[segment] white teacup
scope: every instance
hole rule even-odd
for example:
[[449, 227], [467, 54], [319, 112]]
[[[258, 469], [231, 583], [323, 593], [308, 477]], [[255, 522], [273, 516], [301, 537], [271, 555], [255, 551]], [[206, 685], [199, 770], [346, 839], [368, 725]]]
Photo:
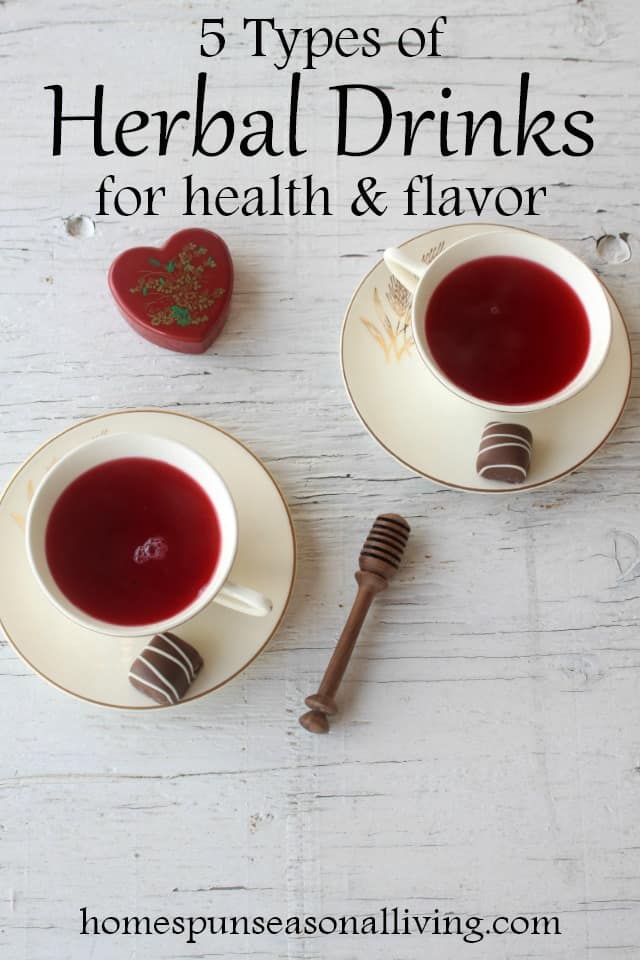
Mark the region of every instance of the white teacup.
[[[493, 230], [469, 236], [448, 246], [429, 264], [425, 264], [408, 255], [400, 248], [390, 248], [384, 252], [386, 266], [413, 295], [412, 314], [412, 331], [419, 355], [429, 369], [450, 391], [467, 400], [492, 410], [507, 412], [528, 412], [549, 407], [568, 399], [583, 389], [602, 367], [610, 345], [612, 330], [611, 313], [604, 289], [590, 269], [576, 256], [560, 245], [541, 236], [523, 231]], [[451, 381], [434, 359], [426, 336], [425, 317], [430, 299], [439, 283], [457, 267], [474, 260], [494, 256], [509, 256], [530, 260], [551, 270], [568, 284], [579, 298], [586, 312], [590, 329], [590, 344], [583, 366], [572, 380], [561, 390], [536, 402], [516, 404], [495, 403], [475, 397]]]
[[[29, 562], [34, 575], [51, 602], [71, 620], [88, 629], [114, 636], [142, 636], [169, 631], [191, 618], [212, 601], [250, 615], [265, 616], [272, 610], [271, 600], [257, 591], [238, 585], [227, 579], [236, 555], [238, 536], [237, 515], [231, 495], [225, 483], [213, 467], [197, 453], [180, 443], [155, 435], [135, 433], [121, 433], [90, 440], [68, 453], [48, 471], [37, 487], [29, 508], [26, 524], [26, 545]], [[194, 601], [170, 618], [158, 622], [132, 626], [114, 624], [94, 618], [73, 604], [57, 586], [46, 560], [45, 538], [48, 521], [53, 507], [61, 494], [72, 481], [89, 469], [107, 461], [127, 457], [141, 457], [163, 461], [185, 472], [207, 493], [215, 508], [221, 530], [221, 547], [219, 559], [209, 581]]]

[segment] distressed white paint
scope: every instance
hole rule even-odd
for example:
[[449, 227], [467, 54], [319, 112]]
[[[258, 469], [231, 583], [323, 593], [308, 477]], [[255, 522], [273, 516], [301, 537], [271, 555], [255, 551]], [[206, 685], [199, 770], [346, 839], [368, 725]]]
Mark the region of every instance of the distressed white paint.
[[[553, 184], [537, 221], [514, 218], [565, 243], [600, 271], [622, 306], [633, 334], [640, 330], [638, 257], [638, 14], [633, 0], [454, 2], [429, 8], [377, 1], [343, 6], [332, 0], [250, 7], [164, 0], [31, 0], [0, 3], [3, 181], [0, 224], [0, 468], [3, 478], [39, 443], [67, 424], [105, 410], [144, 405], [174, 408], [216, 421], [251, 445], [275, 473], [292, 505], [300, 546], [299, 580], [288, 619], [267, 652], [239, 680], [211, 698], [160, 716], [116, 715], [66, 699], [33, 676], [6, 644], [1, 645], [0, 944], [8, 960], [224, 957], [371, 958], [635, 960], [640, 953], [640, 789], [638, 415], [637, 389], [614, 437], [589, 465], [550, 491], [499, 501], [447, 492], [409, 475], [377, 448], [348, 407], [337, 362], [339, 324], [350, 291], [386, 245], [428, 228], [429, 218], [405, 219], [398, 201], [383, 219], [354, 219], [347, 210], [356, 177], [371, 173], [397, 192], [414, 172], [433, 173], [441, 184]], [[105, 82], [108, 113], [114, 120], [128, 108], [188, 108], [198, 70], [208, 66], [219, 103], [236, 111], [286, 104], [288, 75], [249, 57], [242, 15], [276, 16], [287, 26], [379, 26], [385, 38], [442, 12], [450, 15], [445, 59], [403, 62], [390, 46], [374, 61], [329, 58], [303, 78], [301, 137], [310, 152], [296, 159], [188, 160], [182, 133], [168, 158], [91, 159], [83, 129], [67, 136], [63, 158], [50, 159], [50, 83], [63, 83], [70, 110], [89, 108], [94, 83]], [[122, 247], [160, 240], [181, 226], [179, 185], [185, 172], [210, 185], [258, 183], [277, 171], [329, 183], [336, 199], [333, 218], [197, 220], [225, 233], [238, 267], [234, 310], [223, 339], [204, 357], [173, 356], [137, 339], [117, 316], [106, 289], [106, 267]], [[531, 70], [537, 104], [562, 114], [583, 104], [596, 113], [596, 148], [589, 158], [439, 158], [433, 140], [416, 158], [399, 158], [397, 138], [370, 161], [335, 160], [332, 83], [363, 81], [389, 87], [395, 109], [428, 109], [446, 82], [454, 87], [457, 108], [512, 110], [522, 69]], [[99, 913], [366, 913], [383, 904], [486, 914], [551, 913], [561, 916], [563, 936], [494, 938], [474, 947], [452, 938], [348, 939], [227, 938], [190, 947], [173, 937], [88, 940], [78, 935], [81, 904]], [[385, 508], [406, 513], [414, 528], [407, 564], [370, 619], [340, 697], [342, 714], [328, 738], [313, 738], [295, 725], [304, 695], [315, 687], [353, 593], [352, 571], [371, 518]], [[95, 213], [95, 185], [110, 171], [123, 183], [172, 185], [160, 218], [98, 219], [93, 237], [66, 233], [67, 218]], [[219, 62], [199, 59], [199, 20], [226, 14], [230, 44]], [[373, 128], [365, 118], [356, 121], [362, 137]]]

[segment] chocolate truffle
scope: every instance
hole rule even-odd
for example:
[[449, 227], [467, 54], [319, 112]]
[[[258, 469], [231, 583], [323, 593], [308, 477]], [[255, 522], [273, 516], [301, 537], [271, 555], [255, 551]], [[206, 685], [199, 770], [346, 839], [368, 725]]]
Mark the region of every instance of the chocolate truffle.
[[141, 692], [162, 705], [174, 705], [181, 700], [203, 665], [203, 661], [197, 650], [173, 633], [163, 633], [155, 636], [133, 663], [129, 672], [129, 679], [132, 685]]
[[484, 429], [480, 443], [476, 464], [477, 473], [483, 478], [513, 484], [521, 483], [526, 479], [530, 462], [532, 446], [532, 433], [526, 426], [513, 423], [490, 422]]

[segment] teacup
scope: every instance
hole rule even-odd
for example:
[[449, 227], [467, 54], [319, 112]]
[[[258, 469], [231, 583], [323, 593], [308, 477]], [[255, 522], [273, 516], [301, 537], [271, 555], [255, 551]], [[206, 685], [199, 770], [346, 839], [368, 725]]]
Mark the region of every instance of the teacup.
[[[568, 399], [583, 389], [595, 376], [603, 365], [611, 342], [612, 322], [607, 297], [601, 284], [589, 268], [579, 258], [557, 243], [525, 231], [494, 230], [472, 235], [448, 246], [427, 265], [404, 252], [403, 248], [391, 248], [385, 251], [384, 260], [390, 271], [413, 295], [411, 318], [413, 335], [419, 356], [427, 367], [450, 391], [466, 400], [495, 411], [512, 412], [529, 412], [550, 407]], [[533, 401], [521, 403], [496, 402], [478, 397], [453, 381], [437, 362], [428, 341], [425, 318], [433, 295], [443, 280], [459, 267], [487, 257], [509, 257], [529, 261], [552, 272], [569, 286], [584, 308], [589, 328], [589, 340], [581, 367], [562, 388]]]
[[[76, 447], [50, 468], [39, 484], [30, 503], [26, 524], [26, 545], [29, 562], [36, 580], [53, 605], [74, 622], [88, 629], [114, 636], [143, 636], [170, 631], [194, 616], [212, 601], [253, 616], [266, 616], [272, 609], [271, 599], [258, 592], [227, 579], [237, 553], [238, 527], [236, 510], [229, 490], [217, 471], [202, 457], [183, 444], [155, 435], [135, 433], [120, 433], [93, 439]], [[219, 528], [219, 553], [210, 578], [194, 599], [172, 616], [150, 623], [128, 625], [94, 617], [69, 600], [54, 578], [47, 559], [46, 534], [52, 510], [65, 490], [78, 478], [94, 467], [125, 458], [145, 458], [175, 467], [198, 485], [213, 505]]]

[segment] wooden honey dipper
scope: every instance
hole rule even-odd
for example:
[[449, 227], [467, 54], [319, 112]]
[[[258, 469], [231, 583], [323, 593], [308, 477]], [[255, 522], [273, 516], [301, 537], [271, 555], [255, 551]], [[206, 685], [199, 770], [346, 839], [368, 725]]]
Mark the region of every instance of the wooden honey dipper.
[[397, 514], [380, 514], [375, 521], [360, 553], [358, 570], [355, 575], [358, 586], [358, 592], [343, 630], [325, 671], [318, 692], [305, 698], [305, 703], [311, 709], [299, 718], [300, 724], [312, 733], [326, 733], [329, 729], [328, 717], [337, 713], [335, 697], [372, 601], [376, 594], [385, 588], [399, 567], [409, 537], [410, 527], [406, 520]]

